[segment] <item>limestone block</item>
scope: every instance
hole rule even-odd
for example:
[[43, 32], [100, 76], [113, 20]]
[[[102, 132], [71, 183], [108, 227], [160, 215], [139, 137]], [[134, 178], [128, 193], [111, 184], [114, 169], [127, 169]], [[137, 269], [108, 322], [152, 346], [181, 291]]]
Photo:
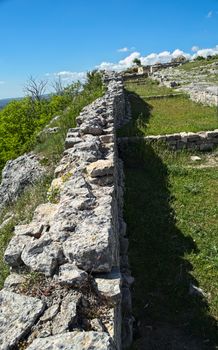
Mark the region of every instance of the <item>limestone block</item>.
[[60, 266], [58, 279], [59, 283], [63, 285], [74, 286], [79, 286], [87, 280], [88, 276], [88, 274], [84, 271], [79, 269], [73, 264], [68, 263]]
[[21, 260], [21, 255], [23, 250], [25, 246], [31, 239], [31, 238], [24, 235], [15, 235], [11, 240], [9, 243], [4, 255], [4, 259], [6, 263], [13, 267], [17, 267], [17, 266], [21, 265], [22, 261]]
[[87, 166], [87, 171], [89, 176], [94, 177], [99, 177], [109, 175], [113, 175], [114, 168], [114, 164], [112, 160], [99, 160], [97, 161], [92, 163]]
[[109, 273], [101, 276], [97, 278], [95, 278], [95, 280], [97, 287], [98, 292], [108, 299], [109, 300], [115, 302], [119, 301], [121, 298], [121, 281], [122, 277], [119, 271], [119, 269], [115, 268]]
[[45, 308], [45, 304], [40, 300], [36, 298], [29, 297], [21, 295], [8, 291], [2, 290], [0, 293], [0, 335], [1, 333], [0, 342], [0, 347], [2, 350], [6, 350], [16, 345], [17, 341], [19, 341], [30, 329], [34, 324], [39, 317], [43, 312]]
[[37, 350], [41, 349], [46, 350], [90, 350], [88, 349], [97, 350], [116, 350], [114, 343], [107, 333], [98, 332], [94, 332], [90, 331], [91, 332], [73, 332], [49, 337], [45, 338], [39, 338], [33, 341], [33, 343], [26, 350]]
[[53, 320], [52, 325], [52, 334], [60, 334], [69, 331], [69, 327], [73, 325], [73, 324], [76, 320], [77, 314], [77, 307], [80, 300], [80, 296], [76, 294], [75, 295], [72, 293], [68, 293], [67, 295], [62, 302], [60, 309], [60, 311], [55, 317]]
[[21, 257], [22, 261], [29, 267], [34, 271], [42, 272], [47, 276], [52, 276], [58, 264], [62, 257], [62, 250], [61, 243], [53, 241], [50, 234], [48, 234], [43, 236], [39, 239], [33, 239], [27, 244], [23, 250]]
[[110, 271], [113, 263], [115, 246], [116, 244], [114, 234], [110, 220], [106, 217], [94, 216], [85, 218], [75, 229], [74, 234], [69, 237], [63, 244], [63, 250], [65, 255], [69, 262], [75, 263], [78, 267], [86, 271], [101, 272]]

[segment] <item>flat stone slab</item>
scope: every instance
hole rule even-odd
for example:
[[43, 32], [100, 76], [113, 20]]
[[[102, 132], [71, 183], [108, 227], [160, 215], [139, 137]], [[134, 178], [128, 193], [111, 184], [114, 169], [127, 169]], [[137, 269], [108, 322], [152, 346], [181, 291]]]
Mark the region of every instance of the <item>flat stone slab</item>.
[[44, 338], [39, 338], [33, 341], [33, 343], [26, 350], [37, 350], [41, 349], [46, 350], [93, 350], [115, 350], [116, 348], [111, 339], [107, 333], [95, 332], [75, 332], [67, 333], [55, 336], [52, 336]]
[[121, 275], [118, 269], [114, 269], [109, 273], [94, 279], [97, 285], [97, 288], [100, 294], [101, 294], [108, 299], [116, 302], [120, 300], [121, 298]]
[[36, 298], [29, 297], [11, 292], [3, 290], [0, 293], [0, 335], [1, 333], [0, 342], [0, 349], [5, 350], [9, 349], [17, 343], [29, 330], [34, 324], [38, 318], [44, 311], [45, 305], [42, 301]]
[[92, 163], [87, 166], [87, 170], [88, 174], [92, 177], [98, 177], [110, 175], [113, 175], [114, 167], [113, 161], [111, 160], [99, 160], [97, 161]]

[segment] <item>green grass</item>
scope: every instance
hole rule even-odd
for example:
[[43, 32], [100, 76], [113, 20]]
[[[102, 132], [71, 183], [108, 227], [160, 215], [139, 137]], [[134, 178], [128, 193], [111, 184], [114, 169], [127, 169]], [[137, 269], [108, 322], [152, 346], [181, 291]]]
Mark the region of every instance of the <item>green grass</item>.
[[177, 91], [173, 89], [168, 88], [164, 86], [160, 86], [157, 82], [150, 79], [144, 79], [143, 83], [140, 83], [140, 78], [138, 84], [127, 81], [125, 84], [126, 89], [131, 92], [133, 92], [141, 96], [164, 95], [173, 94], [177, 93]]
[[[212, 130], [218, 128], [218, 120], [216, 108], [202, 105], [202, 104], [191, 101], [188, 97], [180, 96], [175, 98], [153, 99], [146, 100], [140, 97], [137, 93], [129, 92], [129, 98], [132, 110], [132, 120], [119, 131], [119, 135], [122, 136], [156, 135], [161, 134], [174, 133], [184, 131], [197, 132], [207, 130]], [[143, 84], [141, 87], [141, 94], [143, 94]], [[138, 87], [134, 89], [138, 92]]]
[[199, 61], [194, 61], [188, 62], [184, 64], [179, 67], [178, 68], [178, 69], [188, 71], [193, 70], [191, 69], [195, 68], [206, 66], [215, 62], [218, 62], [218, 58], [217, 57], [215, 58]]
[[[140, 338], [135, 341], [133, 348], [137, 349], [154, 348], [146, 347], [148, 338], [157, 345], [160, 339], [152, 339], [154, 332], [149, 333], [151, 329], [164, 329], [168, 326], [172, 339], [174, 331], [184, 333], [183, 340], [187, 347], [177, 344], [173, 349], [215, 349], [212, 344], [218, 342], [215, 321], [218, 316], [218, 243], [217, 232], [218, 214], [217, 197], [218, 177], [217, 168], [198, 169], [191, 167], [190, 153], [169, 151], [166, 147], [157, 144], [153, 145], [142, 142], [130, 145], [121, 154], [124, 160], [125, 172], [125, 216], [129, 240], [129, 256], [132, 273], [135, 278], [135, 283], [133, 287], [133, 301], [134, 315], [139, 326], [138, 334]], [[190, 283], [203, 289], [207, 296], [203, 298], [189, 294]], [[197, 341], [200, 346], [187, 345], [191, 339]], [[171, 347], [166, 347], [161, 343], [161, 349], [171, 349]]]

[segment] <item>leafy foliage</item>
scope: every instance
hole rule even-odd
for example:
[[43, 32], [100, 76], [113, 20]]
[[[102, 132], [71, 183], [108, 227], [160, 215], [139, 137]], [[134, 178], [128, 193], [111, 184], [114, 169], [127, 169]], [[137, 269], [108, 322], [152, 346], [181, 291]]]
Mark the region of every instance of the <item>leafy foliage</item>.
[[[89, 103], [102, 94], [103, 88], [100, 74], [95, 71], [87, 74], [87, 83], [83, 86], [80, 82], [76, 82], [65, 88], [60, 95], [57, 94], [49, 96], [48, 98], [34, 99], [27, 97], [21, 100], [12, 101], [4, 108], [0, 112], [0, 171], [3, 167], [7, 160], [16, 158], [16, 157], [33, 148], [37, 141], [37, 136], [39, 133], [52, 118], [56, 114], [63, 115], [67, 107], [70, 106], [68, 112], [62, 117], [62, 125], [64, 122], [64, 118], [68, 118], [70, 112], [75, 117], [84, 106]], [[67, 123], [66, 127], [74, 127], [68, 123]], [[72, 117], [70, 121], [72, 123]]]

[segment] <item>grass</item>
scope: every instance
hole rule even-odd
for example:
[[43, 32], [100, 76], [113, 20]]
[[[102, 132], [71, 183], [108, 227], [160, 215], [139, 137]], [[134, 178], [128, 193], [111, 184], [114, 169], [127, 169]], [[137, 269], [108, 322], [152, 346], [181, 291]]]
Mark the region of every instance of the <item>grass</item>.
[[131, 92], [133, 92], [141, 96], [163, 95], [165, 95], [179, 93], [175, 90], [171, 89], [164, 86], [160, 86], [157, 82], [150, 79], [144, 79], [142, 84], [141, 82], [140, 84], [140, 78], [139, 81], [137, 84], [130, 81], [127, 81], [125, 84], [126, 89]]
[[[125, 172], [125, 216], [130, 244], [129, 249], [130, 264], [135, 281], [133, 288], [133, 300], [134, 314], [138, 327], [133, 349], [152, 349], [160, 343], [160, 349], [186, 349], [190, 350], [201, 349], [214, 349], [218, 341], [216, 323], [218, 315], [218, 266], [217, 251], [218, 247], [217, 230], [218, 214], [217, 197], [218, 177], [217, 168], [198, 169], [191, 166], [190, 153], [181, 152], [175, 153], [160, 145], [146, 144], [143, 142], [130, 145], [120, 154], [124, 160]], [[206, 294], [206, 298], [189, 294], [190, 284], [201, 288]]]
[[[216, 108], [202, 105], [202, 104], [191, 101], [188, 97], [182, 96], [178, 96], [175, 98], [153, 99], [145, 100], [136, 93], [139, 92], [138, 87], [135, 88], [135, 93], [128, 91], [132, 110], [132, 120], [119, 131], [119, 136], [129, 136], [152, 135], [174, 133], [184, 131], [197, 132], [207, 130], [212, 130], [218, 128], [218, 120]], [[141, 89], [140, 93], [143, 94], [143, 85], [139, 88]], [[147, 87], [145, 87], [145, 91], [147, 92]], [[163, 89], [160, 86], [159, 89]]]
[[204, 67], [211, 64], [215, 62], [218, 62], [218, 58], [216, 57], [209, 59], [205, 60], [207, 59], [200, 61], [194, 61], [188, 62], [184, 64], [179, 67], [178, 68], [178, 69], [188, 71], [192, 70], [193, 68]]

